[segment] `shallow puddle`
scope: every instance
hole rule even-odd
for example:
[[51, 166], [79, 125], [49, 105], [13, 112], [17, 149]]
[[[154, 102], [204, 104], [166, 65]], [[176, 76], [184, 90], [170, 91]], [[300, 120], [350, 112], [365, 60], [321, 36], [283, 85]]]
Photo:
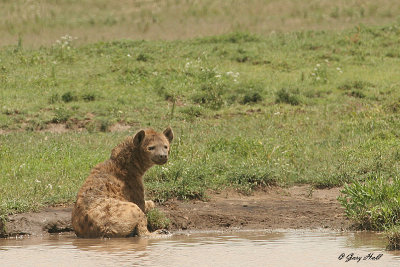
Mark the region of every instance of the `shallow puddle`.
[[238, 232], [204, 232], [180, 233], [156, 239], [141, 239], [137, 238], [115, 239], [79, 239], [71, 235], [54, 235], [40, 238], [36, 237], [31, 237], [8, 239], [0, 239], [0, 254], [1, 266], [147, 266], [283, 266], [319, 266], [323, 264], [327, 266], [400, 266], [400, 253], [385, 251], [385, 240], [382, 235], [369, 232], [349, 232], [345, 233], [313, 231], [240, 231]]

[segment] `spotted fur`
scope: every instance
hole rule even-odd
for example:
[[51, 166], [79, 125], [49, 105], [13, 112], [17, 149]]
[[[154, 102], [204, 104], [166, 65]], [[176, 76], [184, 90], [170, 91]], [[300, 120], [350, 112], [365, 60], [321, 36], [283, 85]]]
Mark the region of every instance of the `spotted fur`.
[[159, 133], [151, 129], [141, 130], [134, 136], [127, 137], [125, 141], [114, 148], [109, 159], [99, 164], [93, 168], [90, 174], [78, 192], [77, 199], [72, 212], [72, 224], [78, 237], [124, 237], [134, 235], [144, 236], [149, 234], [147, 227], [147, 219], [145, 213], [155, 205], [152, 201], [145, 201], [144, 194], [143, 175], [149, 168], [156, 164], [161, 165], [167, 162], [170, 149], [170, 144], [173, 139], [173, 131], [168, 127], [163, 133]]

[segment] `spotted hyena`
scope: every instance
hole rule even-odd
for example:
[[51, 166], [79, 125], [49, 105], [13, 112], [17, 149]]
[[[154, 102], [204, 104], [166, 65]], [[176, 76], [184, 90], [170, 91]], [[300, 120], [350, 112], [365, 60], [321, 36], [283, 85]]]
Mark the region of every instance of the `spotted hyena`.
[[147, 227], [147, 221], [145, 213], [155, 206], [152, 201], [145, 201], [144, 194], [143, 176], [146, 171], [155, 164], [160, 165], [167, 163], [170, 148], [170, 144], [173, 139], [173, 130], [169, 127], [160, 134], [152, 129], [140, 130], [135, 136], [131, 136], [113, 149], [110, 158], [94, 167], [78, 193], [76, 202], [72, 214], [72, 224], [78, 237], [124, 237], [134, 235], [144, 236], [149, 234]]

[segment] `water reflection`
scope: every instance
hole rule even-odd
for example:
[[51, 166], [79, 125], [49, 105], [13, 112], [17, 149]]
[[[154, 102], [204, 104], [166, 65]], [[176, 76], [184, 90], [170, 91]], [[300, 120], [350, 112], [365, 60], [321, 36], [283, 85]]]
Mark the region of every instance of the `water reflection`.
[[386, 243], [385, 242], [385, 237], [383, 233], [374, 232], [366, 231], [360, 231], [362, 232], [357, 232], [349, 233], [347, 234], [346, 245], [346, 246], [351, 247], [357, 248], [368, 247], [385, 247]]
[[85, 251], [104, 252], [113, 253], [117, 253], [135, 251], [145, 251], [151, 240], [143, 238], [139, 238], [133, 237], [135, 238], [126, 238], [104, 239], [90, 239], [72, 238], [72, 245], [76, 248]]
[[[364, 257], [370, 253], [383, 254], [379, 261], [379, 266], [393, 266], [400, 263], [400, 253], [385, 251], [385, 240], [383, 235], [370, 232], [351, 232], [347, 233], [315, 231], [263, 231], [221, 232], [185, 232], [177, 233], [171, 236], [161, 236], [157, 239], [151, 238], [80, 239], [70, 235], [56, 235], [40, 238], [6, 239], [0, 240], [1, 266], [37, 266], [40, 261], [40, 266], [133, 266], [137, 265], [142, 266], [261, 266], [265, 265], [272, 266], [319, 266], [323, 264], [331, 266], [342, 266], [346, 258], [339, 260], [340, 254]], [[377, 262], [365, 261], [361, 265], [377, 266]], [[358, 264], [353, 258], [346, 265]]]

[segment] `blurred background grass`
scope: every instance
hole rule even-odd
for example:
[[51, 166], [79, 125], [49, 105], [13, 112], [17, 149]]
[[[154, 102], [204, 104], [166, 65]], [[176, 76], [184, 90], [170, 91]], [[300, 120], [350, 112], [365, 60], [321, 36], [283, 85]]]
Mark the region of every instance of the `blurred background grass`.
[[120, 0], [116, 1], [98, 0], [41, 0], [37, 1], [29, 0], [1, 0], [0, 18], [0, 32], [1, 36], [0, 45], [16, 44], [21, 41], [26, 46], [52, 45], [60, 36], [68, 34], [78, 38], [79, 43], [120, 39], [174, 40], [222, 34], [234, 31], [246, 31], [267, 36], [272, 32], [281, 32], [305, 30], [340, 30], [351, 27], [360, 23], [371, 25], [380, 25], [392, 22], [400, 16], [400, 2], [395, 0], [383, 0], [378, 2], [371, 0], [338, 0], [334, 1], [322, 0], [301, 1], [297, 0], [251, 0], [247, 1], [235, 0], [163, 0]]

